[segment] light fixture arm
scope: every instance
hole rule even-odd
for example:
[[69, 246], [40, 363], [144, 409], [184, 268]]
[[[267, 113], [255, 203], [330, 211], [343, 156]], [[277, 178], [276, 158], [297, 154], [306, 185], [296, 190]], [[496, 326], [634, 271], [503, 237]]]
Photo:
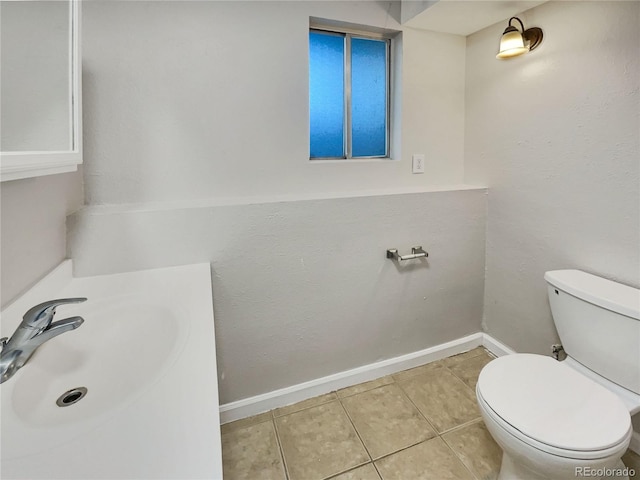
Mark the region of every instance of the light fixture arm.
[[[524, 33], [525, 31], [525, 29], [522, 21], [517, 17], [511, 17], [509, 20], [509, 27], [513, 27], [512, 26], [511, 24], [513, 20], [517, 20], [519, 24], [520, 22], [521, 32]], [[513, 28], [515, 28], [514, 26]]]

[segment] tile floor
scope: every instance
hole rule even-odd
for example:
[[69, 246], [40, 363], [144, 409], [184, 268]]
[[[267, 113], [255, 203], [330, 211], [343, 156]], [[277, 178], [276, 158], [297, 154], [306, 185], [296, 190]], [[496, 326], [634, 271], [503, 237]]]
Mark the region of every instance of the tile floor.
[[[496, 479], [502, 454], [482, 422], [475, 398], [475, 386], [479, 372], [493, 357], [481, 347], [468, 352], [375, 380], [340, 390], [222, 426], [223, 466], [225, 480], [256, 479], [293, 480], [415, 480], [475, 480]], [[640, 457], [629, 450], [623, 459], [628, 466], [640, 473]]]

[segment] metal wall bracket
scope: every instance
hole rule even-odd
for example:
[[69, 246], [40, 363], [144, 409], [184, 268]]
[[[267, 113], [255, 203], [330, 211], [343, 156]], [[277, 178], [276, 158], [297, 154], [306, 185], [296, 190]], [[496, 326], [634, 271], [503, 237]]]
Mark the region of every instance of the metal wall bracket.
[[566, 359], [566, 354], [562, 345], [560, 344], [553, 344], [551, 350], [552, 350], [552, 354], [555, 359], [560, 361], [564, 360], [565, 357]]
[[423, 250], [422, 246], [417, 246], [411, 248], [411, 254], [404, 255], [400, 255], [397, 249], [388, 249], [386, 252], [386, 258], [393, 259], [399, 261], [404, 261], [419, 258], [424, 258], [428, 257], [428, 253]]

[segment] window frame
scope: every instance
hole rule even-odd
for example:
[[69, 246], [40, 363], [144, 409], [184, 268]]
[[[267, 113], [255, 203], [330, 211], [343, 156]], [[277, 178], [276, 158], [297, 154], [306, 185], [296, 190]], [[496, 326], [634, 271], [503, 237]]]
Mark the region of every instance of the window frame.
[[[343, 156], [327, 157], [312, 157], [309, 151], [309, 160], [350, 160], [391, 159], [391, 98], [392, 44], [393, 36], [386, 34], [345, 28], [327, 27], [312, 24], [309, 28], [309, 33], [316, 33], [344, 37], [344, 77], [343, 82], [344, 86], [343, 99], [344, 104], [343, 133]], [[351, 41], [353, 37], [382, 41], [386, 43], [385, 54], [386, 65], [385, 80], [385, 151], [384, 155], [364, 156], [352, 156], [352, 116], [351, 93]], [[312, 141], [309, 136], [309, 146]]]

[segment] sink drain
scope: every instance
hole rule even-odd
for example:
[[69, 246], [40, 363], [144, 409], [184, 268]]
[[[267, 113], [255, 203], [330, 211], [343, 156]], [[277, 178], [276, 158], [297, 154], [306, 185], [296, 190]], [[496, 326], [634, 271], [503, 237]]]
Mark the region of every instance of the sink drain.
[[61, 395], [57, 400], [56, 403], [59, 407], [64, 407], [72, 405], [76, 403], [82, 399], [87, 393], [87, 388], [83, 387], [79, 387], [70, 390]]

